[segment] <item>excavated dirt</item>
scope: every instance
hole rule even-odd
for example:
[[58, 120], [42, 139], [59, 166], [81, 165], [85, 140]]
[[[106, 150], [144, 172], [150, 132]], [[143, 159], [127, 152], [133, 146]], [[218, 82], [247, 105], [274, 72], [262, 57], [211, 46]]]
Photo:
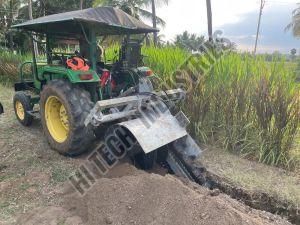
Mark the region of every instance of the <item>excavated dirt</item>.
[[252, 225], [256, 224], [261, 225], [278, 224], [286, 225], [290, 223], [272, 214], [252, 209], [233, 199], [226, 195], [220, 194], [217, 190], [212, 191], [191, 183], [180, 180], [170, 175], [163, 176], [155, 174], [149, 174], [135, 169], [131, 166], [124, 164], [118, 167], [106, 178], [99, 179], [96, 184], [84, 197], [81, 197], [67, 186], [65, 193], [60, 197], [64, 198], [64, 205], [60, 207], [55, 207], [41, 208], [34, 211], [19, 218], [18, 224], [65, 224], [73, 225], [86, 224], [91, 225], [114, 224], [138, 224], [191, 225], [195, 224], [204, 225], [224, 225], [228, 224], [233, 225]]

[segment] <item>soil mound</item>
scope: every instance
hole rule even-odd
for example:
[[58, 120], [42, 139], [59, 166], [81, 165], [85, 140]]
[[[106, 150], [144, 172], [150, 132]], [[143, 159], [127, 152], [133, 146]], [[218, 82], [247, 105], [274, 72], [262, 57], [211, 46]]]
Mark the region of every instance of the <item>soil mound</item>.
[[103, 225], [107, 224], [122, 225], [134, 224], [157, 225], [255, 225], [269, 225], [273, 224], [284, 225], [291, 224], [272, 214], [252, 209], [226, 195], [221, 194], [217, 191], [212, 191], [189, 182], [182, 181], [170, 175], [163, 176], [155, 174], [150, 174], [137, 170], [133, 167], [125, 164], [123, 164], [113, 169], [112, 173], [105, 178], [100, 178], [89, 192], [85, 196], [81, 197], [70, 188], [62, 195], [64, 205], [59, 207], [48, 207], [34, 211], [28, 215], [21, 217], [18, 224], [54, 224], [77, 225]]
[[198, 224], [209, 225], [213, 224], [216, 225], [259, 224], [263, 225], [272, 224], [290, 224], [273, 215], [252, 209], [234, 200], [227, 196], [214, 191], [210, 191], [201, 187], [190, 185], [186, 185], [179, 180], [169, 175], [163, 177], [159, 175], [151, 174], [140, 174], [136, 176], [127, 176], [120, 178], [109, 179], [105, 178], [99, 180], [97, 185], [89, 192], [85, 198], [87, 209], [87, 224], [93, 225], [106, 224], [152, 224], [189, 225]]

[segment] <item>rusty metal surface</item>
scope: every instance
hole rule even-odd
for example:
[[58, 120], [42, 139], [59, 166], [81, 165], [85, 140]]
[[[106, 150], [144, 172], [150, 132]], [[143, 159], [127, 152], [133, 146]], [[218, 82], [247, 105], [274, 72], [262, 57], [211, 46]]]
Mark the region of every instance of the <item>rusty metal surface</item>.
[[165, 112], [153, 121], [150, 122], [147, 118], [139, 118], [119, 123], [119, 125], [124, 127], [128, 129], [135, 137], [141, 146], [144, 152], [148, 153], [174, 141], [179, 139], [187, 135], [185, 128], [181, 127], [175, 117], [170, 114], [170, 112]]

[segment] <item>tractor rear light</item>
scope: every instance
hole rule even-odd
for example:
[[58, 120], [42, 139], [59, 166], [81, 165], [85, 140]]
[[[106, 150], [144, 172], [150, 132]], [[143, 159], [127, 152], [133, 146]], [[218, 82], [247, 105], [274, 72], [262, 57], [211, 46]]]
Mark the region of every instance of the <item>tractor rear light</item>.
[[146, 72], [146, 76], [150, 76], [153, 75], [153, 71], [151, 70], [147, 70]]
[[80, 74], [79, 76], [80, 80], [92, 80], [93, 78], [93, 74]]

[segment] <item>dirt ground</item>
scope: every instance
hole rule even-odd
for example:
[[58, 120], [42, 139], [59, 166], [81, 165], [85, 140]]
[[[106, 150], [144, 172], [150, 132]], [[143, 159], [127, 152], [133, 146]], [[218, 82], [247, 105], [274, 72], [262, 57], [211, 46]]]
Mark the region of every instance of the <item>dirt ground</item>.
[[40, 208], [19, 217], [18, 224], [30, 225], [31, 224], [87, 224], [91, 225], [108, 224], [141, 224], [190, 225], [197, 224], [209, 225], [213, 224], [217, 225], [236, 224], [261, 225], [278, 224], [287, 225], [289, 223], [271, 214], [251, 209], [225, 195], [198, 186], [190, 183], [185, 183], [170, 175], [163, 176], [155, 174], [149, 174], [138, 170], [127, 164], [122, 164], [117, 169], [119, 173], [121, 170], [124, 176], [116, 178], [112, 177], [99, 179], [93, 188], [83, 197], [79, 197], [78, 192], [66, 191], [67, 194], [61, 196], [64, 200], [64, 204], [59, 207], [51, 207]]
[[[125, 164], [113, 169], [107, 177], [100, 179], [94, 187], [83, 199], [69, 186], [68, 179], [85, 160], [85, 155], [78, 158], [69, 158], [61, 156], [50, 149], [43, 136], [40, 121], [35, 121], [32, 127], [24, 128], [15, 119], [12, 107], [12, 99], [13, 93], [12, 89], [0, 86], [0, 101], [4, 104], [5, 114], [0, 117], [0, 224], [52, 224], [56, 225], [97, 224], [238, 224], [289, 224], [279, 218], [267, 213], [251, 209], [225, 195], [211, 196], [211, 191], [189, 184], [185, 184], [169, 175], [165, 177], [157, 175], [145, 173]], [[215, 171], [219, 165], [224, 171], [231, 170], [236, 163], [228, 158], [221, 159], [207, 153], [204, 157], [212, 170], [215, 162]], [[295, 192], [291, 192], [294, 196], [298, 193], [300, 181], [296, 180]], [[214, 162], [215, 158], [220, 161]]]

